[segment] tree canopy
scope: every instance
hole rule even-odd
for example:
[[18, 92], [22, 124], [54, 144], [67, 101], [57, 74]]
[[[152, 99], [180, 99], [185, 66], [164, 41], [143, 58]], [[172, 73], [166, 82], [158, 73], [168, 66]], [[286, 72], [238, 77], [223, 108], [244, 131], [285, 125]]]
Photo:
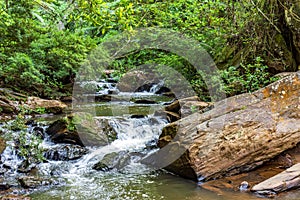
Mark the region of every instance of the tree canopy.
[[[153, 27], [168, 28], [184, 34], [200, 42], [213, 58], [217, 64], [224, 82], [224, 89], [228, 95], [232, 95], [255, 90], [271, 82], [275, 73], [286, 71], [297, 71], [300, 63], [300, 33], [300, 3], [296, 0], [252, 0], [246, 1], [226, 0], [173, 0], [169, 1], [151, 0], [49, 0], [0, 0], [0, 30], [1, 34], [0, 43], [0, 87], [9, 87], [15, 90], [29, 93], [44, 97], [55, 98], [70, 94], [76, 73], [91, 50], [111, 37], [125, 31], [145, 27]], [[201, 98], [208, 99], [205, 86], [200, 74], [185, 60], [179, 56], [165, 51], [146, 49], [123, 57], [115, 61], [111, 67], [117, 71], [115, 75], [118, 77], [128, 70], [142, 63], [155, 62], [173, 67], [186, 77]]]

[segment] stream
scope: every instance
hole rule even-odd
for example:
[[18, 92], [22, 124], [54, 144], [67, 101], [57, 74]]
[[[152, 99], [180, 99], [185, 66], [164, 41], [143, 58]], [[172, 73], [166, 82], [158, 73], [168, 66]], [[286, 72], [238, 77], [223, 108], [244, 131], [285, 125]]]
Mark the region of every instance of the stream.
[[[63, 155], [59, 155], [49, 152], [47, 162], [43, 162], [35, 166], [34, 172], [22, 173], [18, 172], [16, 167], [23, 161], [9, 145], [1, 156], [0, 169], [1, 176], [5, 181], [14, 186], [18, 185], [17, 179], [22, 176], [34, 174], [36, 176], [55, 179], [49, 184], [34, 188], [12, 190], [12, 194], [27, 194], [33, 199], [45, 199], [49, 200], [70, 199], [93, 199], [108, 200], [112, 199], [125, 200], [138, 200], [142, 199], [157, 200], [161, 199], [170, 200], [249, 200], [262, 199], [254, 195], [243, 192], [224, 191], [220, 194], [203, 189], [194, 182], [174, 175], [164, 170], [152, 170], [138, 161], [148, 155], [158, 150], [156, 146], [157, 140], [162, 129], [168, 122], [164, 116], [156, 115], [156, 111], [162, 110], [164, 106], [172, 101], [172, 98], [157, 94], [157, 85], [155, 85], [147, 91], [141, 91], [134, 93], [117, 92], [114, 83], [100, 82], [102, 83], [93, 83], [101, 89], [93, 97], [99, 99], [95, 102], [90, 102], [78, 104], [79, 109], [88, 109], [91, 107], [95, 108], [96, 118], [99, 121], [109, 125], [112, 131], [116, 134], [116, 138], [111, 141], [106, 145], [84, 147], [87, 153], [69, 160], [62, 159]], [[44, 131], [55, 119], [48, 117], [44, 118], [35, 118], [36, 124], [28, 127], [28, 134], [32, 133], [34, 127], [41, 127]], [[48, 149], [53, 149], [64, 147], [65, 144], [58, 144], [53, 142], [47, 134], [42, 143], [43, 148]], [[294, 200], [299, 199], [300, 191], [295, 191], [274, 199]], [[113, 100], [115, 101], [107, 101], [108, 97]], [[4, 167], [6, 171], [2, 173]]]

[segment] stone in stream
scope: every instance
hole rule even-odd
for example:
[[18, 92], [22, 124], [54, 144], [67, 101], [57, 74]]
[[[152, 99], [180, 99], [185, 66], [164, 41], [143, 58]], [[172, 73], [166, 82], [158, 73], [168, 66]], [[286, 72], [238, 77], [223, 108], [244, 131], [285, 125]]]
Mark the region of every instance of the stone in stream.
[[32, 164], [29, 160], [25, 160], [23, 161], [18, 165], [17, 172], [22, 173], [27, 173], [34, 169], [36, 166], [36, 164], [32, 162]]
[[148, 75], [145, 72], [141, 71], [131, 71], [127, 73], [122, 77], [117, 85], [117, 88], [122, 92], [134, 92], [139, 88], [144, 85], [145, 85], [150, 82], [149, 81]]
[[[156, 166], [160, 166], [164, 163], [169, 164], [164, 168], [174, 173], [201, 182], [252, 170], [286, 150], [295, 147], [300, 141], [300, 72], [297, 72], [255, 92], [240, 95], [225, 99], [214, 104], [214, 108], [204, 113], [198, 112], [181, 119], [166, 126], [163, 130], [159, 140], [160, 151], [153, 155], [143, 160], [144, 163]], [[165, 154], [158, 154], [165, 149], [169, 151]], [[175, 162], [170, 162], [169, 157], [174, 158]]]
[[49, 186], [60, 185], [65, 182], [64, 181], [63, 179], [48, 178], [33, 176], [22, 176], [17, 178], [18, 181], [23, 188], [37, 188], [43, 186]]
[[47, 149], [44, 153], [44, 157], [49, 160], [61, 161], [65, 161], [78, 159], [80, 158], [87, 153], [88, 153], [88, 150], [85, 148], [78, 145], [65, 144], [63, 145], [62, 145]]
[[10, 187], [13, 187], [7, 183], [1, 178], [0, 179], [0, 191], [8, 190]]
[[120, 152], [114, 152], [106, 154], [101, 161], [97, 162], [92, 168], [98, 171], [102, 171], [105, 172], [114, 169], [121, 170], [123, 169], [130, 164], [132, 158], [135, 157], [135, 158], [138, 157], [140, 158], [146, 155], [136, 152], [132, 152], [128, 153], [127, 151], [122, 151]]
[[81, 140], [77, 131], [75, 131], [74, 126], [74, 124], [71, 128], [71, 118], [64, 118], [54, 122], [46, 129], [46, 133], [49, 135], [51, 140], [57, 143], [77, 144], [78, 145], [83, 146], [83, 144]]
[[105, 172], [110, 170], [114, 168], [117, 162], [120, 158], [120, 157], [126, 153], [127, 152], [111, 152], [113, 153], [109, 153], [104, 156], [101, 161], [97, 162], [92, 168], [98, 171], [103, 171]]
[[117, 135], [116, 131], [114, 129], [110, 123], [109, 119], [103, 118], [94, 118], [87, 113], [75, 113], [72, 115], [70, 115], [62, 119], [58, 120], [54, 122], [46, 129], [46, 134], [50, 135], [50, 139], [56, 143], [76, 144], [82, 146], [103, 146], [116, 139]]
[[44, 129], [41, 127], [36, 126], [36, 127], [33, 128], [32, 133], [33, 134], [38, 137], [42, 139], [46, 138], [45, 137]]
[[241, 191], [248, 191], [250, 187], [249, 183], [246, 181], [244, 181], [240, 184], [239, 189]]
[[257, 193], [261, 195], [270, 195], [272, 196], [277, 193], [296, 188], [300, 187], [300, 163], [297, 164], [274, 176], [258, 184], [253, 186], [250, 191]]
[[140, 104], [156, 104], [157, 102], [153, 100], [149, 99], [138, 99], [133, 101], [135, 102], [133, 103]]

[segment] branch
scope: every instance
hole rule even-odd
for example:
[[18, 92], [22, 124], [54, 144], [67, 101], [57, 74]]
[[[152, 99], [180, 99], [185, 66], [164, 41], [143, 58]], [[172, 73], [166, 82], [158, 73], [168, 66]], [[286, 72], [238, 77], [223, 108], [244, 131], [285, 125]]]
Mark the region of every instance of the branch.
[[257, 7], [257, 5], [252, 1], [254, 0], [250, 0], [251, 2], [254, 6], [262, 15], [276, 30], [278, 32], [281, 34], [281, 32], [279, 28], [265, 15], [261, 9]]

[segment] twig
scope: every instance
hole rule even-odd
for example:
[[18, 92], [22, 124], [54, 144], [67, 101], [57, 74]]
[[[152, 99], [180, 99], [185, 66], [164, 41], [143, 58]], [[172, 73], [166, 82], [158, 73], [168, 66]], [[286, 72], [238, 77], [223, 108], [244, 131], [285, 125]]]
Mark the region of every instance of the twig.
[[254, 0], [250, 0], [251, 2], [254, 6], [262, 15], [266, 20], [267, 18], [267, 22], [268, 20], [269, 22], [276, 30], [278, 32], [281, 34], [281, 32], [279, 28], [265, 15], [261, 9], [257, 7], [257, 5], [252, 1]]

